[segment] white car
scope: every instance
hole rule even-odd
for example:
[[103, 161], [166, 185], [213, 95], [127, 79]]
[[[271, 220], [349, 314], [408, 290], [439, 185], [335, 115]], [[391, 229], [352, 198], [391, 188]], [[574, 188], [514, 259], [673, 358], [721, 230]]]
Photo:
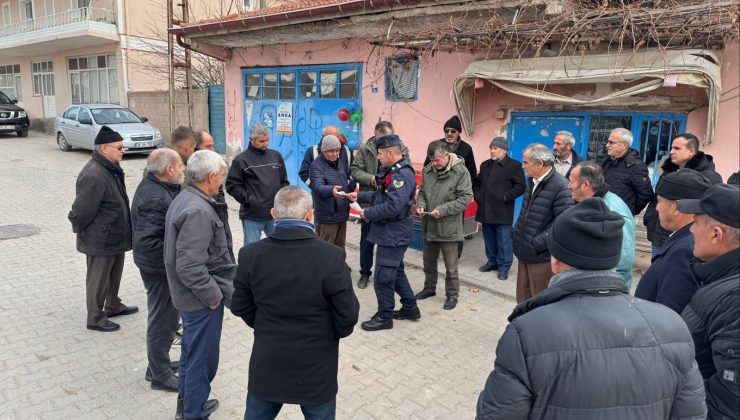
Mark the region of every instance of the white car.
[[61, 150], [66, 152], [70, 151], [73, 147], [93, 150], [95, 138], [104, 124], [120, 134], [123, 138], [124, 153], [149, 153], [153, 150], [163, 146], [163, 142], [161, 132], [147, 123], [147, 118], [141, 118], [127, 108], [122, 106], [109, 104], [81, 104], [68, 107], [61, 116], [57, 117], [55, 121], [55, 129], [58, 145]]

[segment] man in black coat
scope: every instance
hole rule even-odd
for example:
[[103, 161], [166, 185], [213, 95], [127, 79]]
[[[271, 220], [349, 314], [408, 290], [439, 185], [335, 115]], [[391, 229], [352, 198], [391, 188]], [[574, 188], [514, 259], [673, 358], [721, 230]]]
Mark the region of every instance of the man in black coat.
[[568, 186], [568, 181], [554, 170], [554, 156], [547, 146], [540, 144], [531, 144], [524, 150], [522, 166], [529, 179], [522, 206], [513, 234], [514, 253], [518, 259], [517, 285], [516, 296], [519, 304], [547, 288], [552, 273], [550, 265], [550, 254], [547, 248], [547, 239], [552, 224], [560, 214], [573, 205], [572, 195]]
[[[445, 137], [441, 139], [435, 140], [431, 143], [438, 142], [443, 142], [447, 145], [448, 151], [455, 154], [464, 160], [464, 164], [470, 175], [470, 179], [475, 180], [477, 173], [477, 168], [472, 147], [466, 142], [461, 139], [462, 127], [458, 115], [454, 115], [446, 121], [443, 127]], [[462, 255], [464, 240], [458, 243], [458, 258]], [[431, 161], [427, 156], [423, 164], [425, 168]], [[430, 143], [428, 150], [434, 148]], [[464, 221], [465, 214], [460, 215]]]
[[[662, 166], [662, 171], [661, 179], [668, 174], [673, 173], [680, 169], [685, 168], [691, 169], [701, 173], [713, 184], [722, 183], [722, 178], [715, 170], [715, 166], [712, 155], [707, 155], [699, 150], [700, 144], [699, 139], [694, 135], [687, 132], [676, 137], [672, 142], [669, 157]], [[670, 231], [662, 228], [658, 219], [658, 215], [656, 210], [657, 200], [654, 196], [644, 213], [643, 222], [647, 229], [647, 237], [652, 244], [653, 256], [668, 238]]]
[[656, 208], [660, 219], [660, 225], [671, 234], [652, 259], [652, 264], [640, 279], [635, 292], [635, 297], [663, 304], [680, 314], [700, 285], [690, 265], [693, 254], [694, 242], [690, 232], [694, 216], [680, 212], [677, 208], [679, 200], [700, 198], [712, 184], [703, 174], [690, 169], [682, 169], [662, 176], [656, 188], [657, 204]]
[[473, 191], [475, 200], [478, 206], [476, 219], [482, 226], [487, 262], [478, 269], [482, 272], [487, 272], [498, 269], [498, 280], [506, 280], [513, 260], [512, 228], [515, 200], [524, 193], [526, 186], [521, 163], [512, 159], [507, 155], [508, 143], [504, 137], [496, 137], [489, 144], [491, 159], [484, 161], [481, 165], [479, 175], [473, 180]]
[[86, 296], [87, 312], [87, 329], [105, 332], [118, 330], [120, 325], [109, 320], [110, 317], [132, 314], [138, 311], [137, 307], [124, 305], [118, 295], [123, 268], [125, 251], [131, 250], [131, 229], [128, 197], [126, 191], [123, 171], [119, 163], [123, 157], [123, 138], [107, 126], [103, 126], [95, 139], [95, 148], [92, 159], [85, 165], [78, 175], [76, 185], [76, 197], [68, 216], [71, 223], [73, 232], [77, 234], [77, 250], [87, 256]]
[[598, 419], [607, 420], [638, 419], [704, 419], [707, 413], [701, 376], [695, 360], [690, 333], [680, 316], [664, 306], [631, 297], [623, 278], [614, 270], [620, 258], [624, 219], [618, 213], [612, 212], [601, 198], [588, 198], [565, 211], [556, 220], [546, 241], [551, 257], [552, 271], [556, 274], [545, 291], [517, 306], [509, 317], [510, 322], [498, 343], [494, 368], [478, 398], [477, 420], [510, 419]]
[[148, 313], [146, 338], [148, 365], [145, 377], [151, 384], [151, 389], [178, 392], [178, 378], [174, 374], [179, 364], [170, 362], [169, 352], [178, 327], [179, 313], [172, 303], [163, 256], [165, 229], [165, 218], [170, 205], [180, 190], [180, 185], [184, 183], [185, 167], [179, 154], [172, 149], [162, 148], [151, 152], [147, 160], [147, 174], [139, 185], [132, 200], [131, 219], [133, 234], [133, 253], [134, 261], [138, 268], [147, 293], [147, 303]]
[[271, 212], [275, 220], [275, 231], [267, 239], [246, 245], [240, 252], [231, 310], [255, 331], [249, 367], [249, 379], [245, 419], [274, 419], [284, 403], [299, 404], [307, 418], [334, 418], [336, 405], [339, 340], [350, 335], [358, 320], [359, 304], [354, 292], [344, 250], [318, 238], [310, 221], [313, 216], [311, 195], [294, 185], [280, 189], [275, 198], [275, 204]]
[[695, 222], [691, 230], [694, 240], [694, 259], [692, 266], [700, 282], [701, 286], [684, 310], [682, 316], [691, 332], [696, 352], [696, 358], [704, 381], [709, 419], [738, 419], [740, 403], [740, 318], [740, 190], [737, 185], [715, 184], [698, 200], [681, 200], [678, 205], [679, 212], [695, 214]]
[[582, 160], [574, 149], [575, 146], [575, 138], [571, 132], [567, 131], [558, 131], [553, 141], [553, 153], [555, 157], [555, 162], [554, 169], [568, 180], [572, 169]]
[[627, 205], [634, 215], [638, 215], [653, 198], [653, 191], [647, 167], [641, 159], [637, 150], [631, 148], [633, 140], [633, 135], [628, 129], [618, 128], [611, 131], [606, 146], [608, 157], [602, 164], [604, 175], [609, 191], [619, 196]]

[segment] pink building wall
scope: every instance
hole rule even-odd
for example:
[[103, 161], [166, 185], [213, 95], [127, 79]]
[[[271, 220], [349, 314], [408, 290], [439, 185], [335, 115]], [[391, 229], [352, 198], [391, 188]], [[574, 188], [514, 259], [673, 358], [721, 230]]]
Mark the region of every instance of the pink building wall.
[[[338, 63], [363, 63], [361, 100], [364, 118], [361, 124], [361, 138], [371, 137], [374, 124], [381, 119], [393, 122], [397, 133], [409, 147], [412, 162], [423, 162], [429, 141], [443, 137], [442, 127], [445, 121], [456, 112], [452, 91], [452, 83], [470, 62], [482, 59], [471, 54], [442, 52], [422, 59], [419, 85], [418, 100], [413, 102], [398, 102], [386, 101], [384, 93], [384, 58], [395, 53], [390, 49], [375, 48], [362, 41], [324, 41], [292, 44], [262, 48], [236, 49], [232, 60], [226, 64], [225, 92], [227, 141], [234, 152], [238, 152], [244, 144], [243, 103], [241, 68], [327, 64]], [[475, 135], [462, 137], [473, 147], [477, 163], [489, 157], [488, 145], [493, 136], [506, 135], [508, 116], [503, 119], [497, 117], [498, 109], [538, 111], [557, 110], [556, 107], [511, 94], [485, 82], [483, 89], [476, 90]], [[737, 169], [740, 138], [738, 123], [738, 88], [722, 96], [717, 130], [717, 141], [706, 148], [707, 153], [714, 154], [719, 171], [725, 178]], [[738, 86], [738, 43], [725, 53], [723, 64], [723, 86], [725, 90]], [[688, 114], [687, 130], [703, 137], [706, 127], [706, 110], [699, 109]], [[658, 90], [662, 95], [704, 95], [700, 90], [673, 88]], [[586, 86], [578, 89], [590, 90], [594, 88]]]

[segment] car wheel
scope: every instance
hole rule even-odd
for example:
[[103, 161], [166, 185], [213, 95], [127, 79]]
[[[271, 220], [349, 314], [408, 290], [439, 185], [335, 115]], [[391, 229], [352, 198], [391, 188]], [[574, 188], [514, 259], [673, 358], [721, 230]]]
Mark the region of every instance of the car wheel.
[[67, 143], [66, 139], [62, 133], [58, 133], [57, 138], [57, 143], [59, 147], [63, 152], [68, 152], [72, 150], [71, 146]]
[[28, 131], [18, 131], [16, 132], [18, 136], [19, 137], [28, 137]]

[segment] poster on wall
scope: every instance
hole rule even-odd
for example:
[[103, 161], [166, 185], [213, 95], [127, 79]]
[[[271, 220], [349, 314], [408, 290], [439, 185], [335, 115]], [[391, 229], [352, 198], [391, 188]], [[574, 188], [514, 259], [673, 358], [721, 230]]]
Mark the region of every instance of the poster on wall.
[[250, 124], [251, 119], [253, 110], [253, 102], [249, 100], [245, 100], [246, 121], [247, 124]]
[[277, 122], [276, 129], [278, 133], [287, 134], [292, 134], [292, 102], [283, 102], [278, 105], [277, 114]]

